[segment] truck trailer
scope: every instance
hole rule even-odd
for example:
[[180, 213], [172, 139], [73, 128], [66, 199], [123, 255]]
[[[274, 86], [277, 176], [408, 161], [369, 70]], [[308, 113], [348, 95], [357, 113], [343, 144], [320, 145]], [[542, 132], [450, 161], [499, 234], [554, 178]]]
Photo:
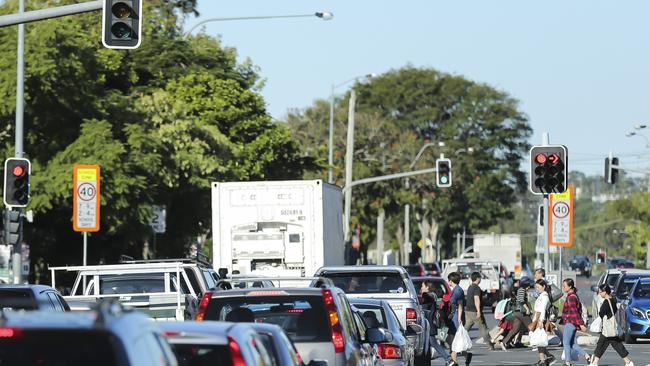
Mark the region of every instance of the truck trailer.
[[318, 268], [327, 265], [343, 265], [345, 248], [343, 235], [342, 212], [342, 192], [340, 187], [325, 183], [321, 180], [303, 180], [299, 181], [276, 181], [212, 183], [213, 264], [216, 271], [224, 267], [230, 272], [267, 277], [290, 276], [312, 276]]

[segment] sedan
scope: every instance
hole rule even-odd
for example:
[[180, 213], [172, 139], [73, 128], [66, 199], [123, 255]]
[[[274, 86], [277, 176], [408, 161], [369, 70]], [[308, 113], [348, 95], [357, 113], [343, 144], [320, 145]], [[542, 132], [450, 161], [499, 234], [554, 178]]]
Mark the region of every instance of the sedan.
[[368, 299], [350, 298], [350, 302], [362, 315], [365, 326], [369, 329], [378, 328], [382, 328], [388, 331], [387, 341], [377, 344], [379, 353], [384, 365], [405, 366], [410, 366], [414, 364], [415, 354], [414, 345], [407, 338], [407, 336], [415, 336], [418, 332], [422, 332], [421, 326], [415, 325], [409, 325], [407, 330], [403, 329], [389, 303], [384, 300], [374, 299]]

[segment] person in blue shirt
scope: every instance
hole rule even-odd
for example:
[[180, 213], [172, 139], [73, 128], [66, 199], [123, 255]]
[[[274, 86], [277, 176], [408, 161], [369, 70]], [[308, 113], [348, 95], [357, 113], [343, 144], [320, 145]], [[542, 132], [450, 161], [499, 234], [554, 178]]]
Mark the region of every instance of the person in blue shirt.
[[[462, 276], [457, 272], [453, 272], [448, 275], [448, 281], [452, 291], [449, 300], [451, 309], [450, 314], [452, 317], [452, 322], [453, 326], [449, 328], [449, 333], [455, 335], [457, 330], [465, 325], [465, 294], [463, 290], [459, 285]], [[472, 353], [468, 351], [465, 355], [466, 360], [465, 364], [469, 366], [472, 358]], [[458, 357], [457, 353], [452, 351], [451, 357], [454, 362], [458, 364]]]

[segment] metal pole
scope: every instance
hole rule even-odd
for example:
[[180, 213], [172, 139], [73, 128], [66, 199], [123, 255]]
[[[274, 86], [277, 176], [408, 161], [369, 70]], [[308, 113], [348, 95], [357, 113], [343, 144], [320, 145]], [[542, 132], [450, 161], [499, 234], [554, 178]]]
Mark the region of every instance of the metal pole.
[[563, 248], [561, 245], [559, 248], [559, 264], [558, 262], [559, 270], [559, 276], [558, 285], [559, 287], [563, 279], [562, 257], [563, 257]]
[[356, 99], [356, 92], [352, 88], [349, 101], [349, 111], [347, 131], [346, 149], [345, 172], [345, 187], [347, 188], [345, 191], [345, 219], [344, 236], [346, 241], [349, 241], [350, 225], [350, 217], [352, 193], [352, 171], [354, 144], [354, 118]]
[[544, 258], [544, 267], [546, 272], [549, 273], [550, 270], [549, 261], [550, 252], [549, 241], [549, 198], [548, 194], [544, 194], [544, 204], [543, 208], [544, 212], [544, 228], [543, 232]]
[[[61, 6], [53, 8], [24, 12], [24, 5], [23, 10], [16, 14], [12, 14], [0, 16], [0, 27], [3, 27], [32, 22], [60, 17], [94, 11], [101, 10], [103, 6], [103, 0], [96, 0], [83, 3]], [[19, 5], [24, 3], [21, 1]]]
[[408, 249], [410, 245], [410, 224], [409, 226], [410, 218], [410, 205], [408, 204], [406, 205], [405, 206], [405, 235], [403, 255], [403, 262], [404, 264], [408, 264], [408, 260], [410, 252], [409, 253]]
[[460, 233], [456, 233], [456, 246], [457, 258], [460, 258], [461, 252], [461, 238]]
[[377, 246], [376, 265], [383, 265], [384, 240], [383, 236], [384, 228], [384, 220], [385, 212], [383, 208], [381, 208], [377, 220]]
[[[87, 239], [88, 233], [84, 231], [83, 234], [83, 266], [86, 267], [87, 265]], [[86, 276], [83, 276], [83, 290], [84, 296], [86, 293]]]
[[328, 176], [328, 181], [331, 185], [334, 181], [333, 180], [333, 143], [334, 139], [333, 135], [334, 125], [334, 106], [335, 100], [334, 91], [335, 87], [333, 84], [331, 87], [330, 109], [329, 132], [328, 165], [329, 165]]

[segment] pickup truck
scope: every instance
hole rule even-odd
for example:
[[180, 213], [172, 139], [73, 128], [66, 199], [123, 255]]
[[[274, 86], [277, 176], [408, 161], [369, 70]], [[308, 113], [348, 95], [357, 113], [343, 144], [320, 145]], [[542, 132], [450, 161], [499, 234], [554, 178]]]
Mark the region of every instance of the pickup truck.
[[56, 286], [57, 275], [77, 274], [70, 295], [63, 296], [72, 310], [89, 310], [99, 299], [112, 298], [117, 299], [121, 304], [132, 307], [145, 313], [156, 320], [182, 320], [191, 319], [195, 316], [201, 296], [209, 289], [215, 286], [219, 276], [212, 269], [198, 261], [187, 259], [172, 260], [129, 261], [121, 264], [85, 266], [51, 267], [52, 288]]
[[479, 272], [481, 275], [480, 287], [482, 291], [482, 303], [491, 307], [493, 311], [498, 301], [506, 297], [508, 288], [504, 279], [500, 277], [500, 271], [501, 263], [497, 261], [492, 261], [484, 259], [468, 258], [463, 258], [459, 259], [443, 260], [443, 272], [442, 277], [446, 279], [451, 272], [459, 272], [461, 276], [461, 280], [459, 286], [466, 292], [471, 283], [470, 275], [474, 272]]
[[430, 365], [431, 357], [429, 342], [429, 323], [426, 319], [419, 305], [418, 298], [418, 293], [414, 287], [406, 269], [400, 266], [368, 266], [343, 266], [321, 267], [313, 277], [330, 279], [336, 287], [341, 288], [349, 298], [369, 298], [385, 300], [394, 311], [403, 329], [407, 329], [411, 325], [415, 325], [422, 331], [407, 337], [415, 349], [415, 365]]

